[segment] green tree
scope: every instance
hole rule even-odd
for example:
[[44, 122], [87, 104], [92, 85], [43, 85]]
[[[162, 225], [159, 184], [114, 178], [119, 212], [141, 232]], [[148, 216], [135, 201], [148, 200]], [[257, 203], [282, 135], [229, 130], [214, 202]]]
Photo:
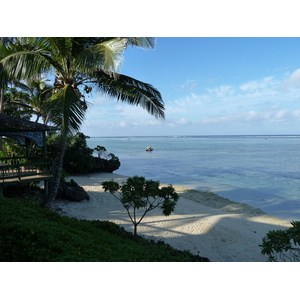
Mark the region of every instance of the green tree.
[[47, 124], [51, 111], [49, 104], [49, 99], [52, 94], [53, 87], [46, 83], [50, 80], [37, 78], [26, 81], [14, 81], [11, 85], [11, 87], [7, 87], [4, 94], [5, 104], [4, 109], [4, 113], [10, 115], [21, 118], [25, 118], [29, 120], [34, 114], [36, 117], [35, 122], [38, 122], [41, 116], [44, 124]]
[[26, 81], [28, 82], [16, 81], [14, 83], [14, 87], [23, 94], [17, 95], [18, 96], [11, 100], [12, 103], [18, 105], [23, 111], [25, 113], [36, 116], [35, 122], [38, 122], [41, 116], [44, 124], [47, 124], [51, 113], [51, 108], [49, 104], [49, 100], [52, 95], [53, 88], [54, 87], [47, 83], [49, 79], [40, 78], [36, 77], [38, 78], [33, 78]]
[[[102, 184], [105, 192], [109, 192], [117, 199], [118, 199], [126, 210], [130, 219], [134, 226], [134, 235], [137, 236], [137, 227], [148, 212], [158, 207], [162, 209], [162, 215], [169, 216], [174, 210], [179, 197], [172, 185], [165, 187], [159, 187], [160, 183], [157, 181], [147, 180], [143, 177], [136, 176], [127, 178], [126, 183], [122, 185], [112, 180], [103, 182]], [[140, 214], [137, 213], [140, 208], [144, 211]]]
[[279, 259], [282, 261], [300, 261], [300, 221], [292, 221], [291, 223], [292, 227], [284, 230], [275, 230], [269, 231], [263, 239], [262, 245], [258, 245], [262, 248], [261, 253], [268, 256], [268, 260], [273, 262]]
[[28, 120], [32, 117], [31, 113], [24, 109], [25, 102], [29, 101], [29, 96], [27, 93], [20, 90], [13, 86], [9, 86], [11, 87], [6, 87], [4, 90], [4, 103], [5, 103], [3, 112], [4, 114]]
[[50, 74], [55, 78], [53, 95], [51, 99], [51, 121], [60, 128], [60, 145], [57, 157], [54, 178], [47, 202], [52, 202], [55, 198], [58, 188], [62, 171], [63, 160], [68, 136], [77, 132], [84, 119], [87, 106], [85, 95], [90, 93], [93, 89], [103, 92], [109, 96], [133, 105], [138, 105], [144, 108], [151, 114], [158, 118], [164, 118], [164, 105], [159, 91], [149, 84], [137, 80], [119, 73], [124, 51], [129, 46], [142, 47], [148, 49], [154, 48], [155, 40], [151, 38], [130, 38], [68, 37], [31, 37], [27, 38], [14, 38], [9, 42], [0, 44], [0, 77], [7, 74], [10, 80], [25, 80], [34, 76]]

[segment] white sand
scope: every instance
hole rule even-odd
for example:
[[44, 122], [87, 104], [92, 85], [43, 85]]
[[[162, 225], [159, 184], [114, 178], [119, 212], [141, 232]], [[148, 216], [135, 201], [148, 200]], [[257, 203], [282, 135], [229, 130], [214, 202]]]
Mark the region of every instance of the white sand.
[[[138, 234], [156, 240], [162, 240], [174, 247], [181, 250], [189, 250], [193, 253], [209, 258], [212, 262], [262, 262], [267, 260], [267, 256], [261, 254], [261, 248], [257, 245], [261, 244], [263, 238], [269, 230], [284, 229], [291, 226], [289, 222], [265, 214], [259, 210], [244, 204], [236, 203], [212, 193], [189, 190], [183, 187], [175, 186], [176, 190], [180, 197], [174, 212], [168, 217], [163, 216], [160, 209], [158, 208], [147, 214], [138, 227]], [[103, 191], [101, 183], [112, 178], [120, 183], [126, 181], [126, 177], [118, 174], [98, 173], [85, 176], [75, 176], [71, 177], [89, 193], [91, 200], [78, 203], [63, 201], [57, 201], [53, 206], [60, 209], [63, 214], [80, 219], [91, 220], [95, 219], [111, 221], [122, 226], [127, 230], [132, 232], [133, 228], [126, 211], [120, 203], [111, 195]]]

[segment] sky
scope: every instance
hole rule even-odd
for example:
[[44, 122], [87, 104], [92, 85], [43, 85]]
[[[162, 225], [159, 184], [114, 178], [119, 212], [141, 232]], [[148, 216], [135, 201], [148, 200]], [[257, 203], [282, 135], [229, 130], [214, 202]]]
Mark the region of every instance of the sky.
[[[84, 5], [94, 9], [83, 10], [81, 6], [74, 6], [70, 20], [46, 23], [44, 11], [40, 14], [30, 8], [28, 2], [19, 2], [18, 10], [14, 10], [14, 17], [20, 22], [12, 25], [9, 13], [1, 17], [0, 23], [3, 36], [156, 36], [156, 48], [152, 50], [131, 47], [125, 50], [121, 73], [151, 84], [160, 91], [165, 107], [165, 120], [161, 121], [150, 115], [141, 108], [118, 102], [95, 92], [86, 99], [91, 103], [80, 131], [90, 136], [148, 136], [257, 134], [262, 135], [275, 134], [300, 134], [300, 45], [297, 1], [287, 0], [283, 6], [282, 1], [260, 0], [244, 1], [232, 0], [224, 1], [220, 0], [202, 1], [186, 0], [183, 6], [181, 2], [158, 1], [154, 0], [151, 5], [141, 6], [137, 0], [115, 1], [113, 10], [111, 2], [102, 3], [97, 7], [95, 2], [87, 0]], [[53, 0], [57, 5], [47, 6], [47, 12], [49, 16], [56, 14], [58, 4], [61, 9], [70, 10], [69, 3]], [[37, 0], [28, 0], [36, 7]], [[12, 9], [11, 4], [7, 2], [7, 10]], [[18, 25], [23, 19], [22, 26]]]
[[148, 114], [143, 108], [128, 105], [95, 93], [87, 99], [90, 103], [90, 107], [86, 115], [86, 119], [80, 130], [90, 136], [165, 136], [188, 135], [237, 135], [300, 134], [300, 38], [295, 37], [159, 37], [156, 40], [156, 47], [153, 51], [130, 47], [125, 50], [121, 73], [152, 85], [160, 91], [165, 107], [165, 120], [159, 120]]

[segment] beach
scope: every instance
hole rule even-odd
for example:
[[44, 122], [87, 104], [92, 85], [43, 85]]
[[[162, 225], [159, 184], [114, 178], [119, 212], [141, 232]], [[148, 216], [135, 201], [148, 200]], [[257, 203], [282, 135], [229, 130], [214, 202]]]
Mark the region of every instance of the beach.
[[[182, 186], [174, 186], [180, 197], [173, 213], [166, 218], [158, 208], [148, 213], [138, 227], [138, 234], [150, 239], [163, 241], [180, 250], [188, 250], [193, 253], [207, 258], [213, 262], [266, 262], [268, 257], [261, 254], [261, 249], [259, 245], [266, 234], [269, 230], [285, 229], [291, 226], [288, 221], [271, 216], [258, 209], [245, 204], [234, 202], [210, 192], [203, 192], [186, 188]], [[58, 199], [53, 205], [53, 209], [58, 211], [62, 214], [79, 219], [94, 220], [105, 220], [113, 222], [123, 227], [128, 231], [133, 232], [133, 226], [125, 210], [119, 201], [110, 194], [103, 191], [101, 183], [107, 180], [114, 180], [121, 183], [126, 181], [127, 176], [111, 173], [97, 173], [81, 176], [71, 176], [68, 180], [72, 179], [85, 189], [91, 199], [80, 202], [72, 202]]]

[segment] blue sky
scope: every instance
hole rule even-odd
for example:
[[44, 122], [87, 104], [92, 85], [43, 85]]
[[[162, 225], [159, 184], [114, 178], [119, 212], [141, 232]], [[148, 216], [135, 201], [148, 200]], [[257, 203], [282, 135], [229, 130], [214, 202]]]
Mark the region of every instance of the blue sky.
[[124, 55], [124, 61], [121, 72], [127, 75], [151, 84], [161, 92], [165, 107], [166, 120], [162, 121], [156, 119], [141, 108], [124, 104], [97, 94], [87, 99], [91, 104], [81, 131], [90, 136], [181, 135], [270, 134], [300, 134], [300, 38], [257, 38], [247, 37], [243, 38], [235, 37], [230, 38], [208, 37], [158, 37], [156, 41], [156, 50], [147, 50], [139, 48], [128, 48]]

